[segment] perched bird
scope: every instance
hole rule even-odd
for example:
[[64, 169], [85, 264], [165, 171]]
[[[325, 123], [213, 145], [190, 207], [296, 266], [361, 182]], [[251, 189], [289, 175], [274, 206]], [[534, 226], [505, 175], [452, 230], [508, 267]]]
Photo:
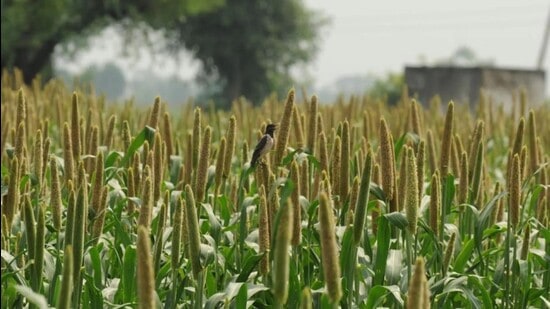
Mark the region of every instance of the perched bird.
[[276, 128], [276, 124], [268, 124], [265, 130], [265, 133], [256, 146], [253, 153], [252, 158], [250, 163], [251, 167], [254, 167], [259, 159], [264, 155], [270, 151], [274, 144], [273, 134]]

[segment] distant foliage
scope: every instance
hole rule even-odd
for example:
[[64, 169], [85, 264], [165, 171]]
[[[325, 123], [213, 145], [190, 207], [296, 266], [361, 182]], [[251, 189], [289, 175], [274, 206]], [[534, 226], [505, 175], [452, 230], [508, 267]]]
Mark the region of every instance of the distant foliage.
[[216, 10], [181, 20], [176, 27], [179, 42], [192, 52], [202, 63], [205, 77], [216, 76], [216, 82], [224, 86], [220, 97], [227, 108], [232, 100], [244, 95], [257, 105], [273, 90], [282, 96], [293, 82], [289, 74], [292, 68], [297, 65], [306, 63], [313, 59], [319, 47], [320, 33], [327, 21], [320, 13], [307, 8], [301, 0], [265, 1], [227, 0], [226, 5]]
[[41, 73], [47, 78], [52, 77], [51, 56], [56, 46], [70, 42], [81, 48], [85, 44], [87, 37], [103, 28], [110, 23], [123, 21], [131, 24], [126, 32], [130, 34], [141, 22], [154, 28], [163, 28], [169, 26], [170, 22], [181, 17], [201, 13], [223, 5], [223, 0], [195, 0], [185, 1], [173, 0], [156, 2], [147, 0], [127, 1], [76, 1], [50, 0], [48, 1], [2, 1], [1, 16], [1, 62], [2, 68], [19, 68], [23, 73], [25, 79], [28, 83], [36, 74]]
[[375, 98], [377, 98], [387, 102], [392, 105], [394, 105], [398, 103], [405, 85], [404, 80], [404, 75], [399, 73], [390, 73], [384, 78], [380, 78], [376, 80], [370, 89], [368, 94]]

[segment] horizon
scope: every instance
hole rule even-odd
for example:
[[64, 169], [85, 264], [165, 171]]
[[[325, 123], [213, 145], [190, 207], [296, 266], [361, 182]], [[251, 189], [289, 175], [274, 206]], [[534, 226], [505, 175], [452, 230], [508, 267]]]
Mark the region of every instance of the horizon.
[[[345, 78], [375, 76], [382, 78], [391, 73], [403, 73], [406, 66], [430, 66], [449, 58], [458, 48], [466, 47], [474, 51], [477, 61], [492, 62], [492, 67], [528, 70], [534, 69], [542, 41], [543, 32], [550, 6], [547, 1], [537, 0], [519, 3], [511, 0], [477, 2], [470, 0], [454, 3], [441, 3], [435, 0], [426, 0], [413, 3], [394, 1], [387, 3], [373, 3], [345, 0], [344, 5], [326, 0], [305, 0], [307, 7], [321, 12], [332, 21], [322, 30], [318, 56], [306, 66], [295, 68], [294, 72], [312, 81], [311, 85], [316, 91], [328, 87]], [[193, 80], [200, 68], [200, 63], [187, 51], [181, 51], [178, 60], [163, 52], [152, 55], [144, 48], [131, 57], [123, 57], [121, 47], [124, 40], [110, 27], [90, 39], [90, 48], [77, 54], [75, 59], [64, 57], [55, 59], [56, 66], [63, 62], [63, 67], [73, 74], [91, 65], [101, 66], [110, 61], [116, 64], [130, 80], [142, 71], [152, 71], [161, 77], [176, 76], [184, 80]], [[542, 69], [546, 76], [546, 97], [550, 95], [550, 80], [547, 75], [550, 61], [547, 50]]]

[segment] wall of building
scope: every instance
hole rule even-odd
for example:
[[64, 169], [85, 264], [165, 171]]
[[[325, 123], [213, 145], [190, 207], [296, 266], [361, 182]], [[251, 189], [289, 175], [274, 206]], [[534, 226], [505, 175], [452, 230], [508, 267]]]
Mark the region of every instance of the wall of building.
[[502, 103], [508, 111], [513, 103], [513, 95], [517, 98], [520, 90], [524, 89], [527, 96], [528, 103], [531, 105], [538, 105], [543, 103], [545, 98], [545, 76], [544, 71], [511, 70], [509, 69], [494, 69], [488, 68], [482, 70], [481, 80], [483, 88], [487, 96], [491, 98], [496, 103]]
[[439, 95], [444, 103], [452, 100], [459, 104], [467, 104], [474, 106], [479, 100], [480, 89], [484, 90], [485, 94], [495, 103], [504, 105], [506, 110], [510, 109], [520, 89], [525, 89], [530, 105], [539, 105], [543, 103], [545, 98], [545, 72], [540, 70], [527, 70], [481, 67], [405, 67], [405, 81], [409, 88], [409, 94], [413, 97], [415, 93], [423, 104], [427, 104], [434, 95]]

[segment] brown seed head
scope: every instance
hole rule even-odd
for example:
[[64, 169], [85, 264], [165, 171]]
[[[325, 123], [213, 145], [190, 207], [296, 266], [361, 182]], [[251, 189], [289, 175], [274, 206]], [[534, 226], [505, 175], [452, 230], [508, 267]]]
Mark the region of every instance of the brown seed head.
[[341, 178], [339, 192], [341, 203], [345, 203], [348, 197], [350, 176], [351, 148], [349, 123], [346, 119], [343, 123], [342, 131], [341, 152], [341, 159], [340, 164], [341, 168], [340, 173]]
[[138, 308], [143, 309], [155, 308], [155, 298], [154, 294], [155, 288], [155, 281], [151, 251], [151, 245], [149, 237], [149, 230], [147, 227], [139, 225], [138, 228], [137, 251], [137, 263], [140, 267], [137, 267], [138, 302]]
[[192, 137], [192, 163], [193, 169], [196, 169], [198, 163], [201, 138], [201, 111], [199, 107], [196, 107], [194, 113], [194, 121]]
[[340, 280], [341, 275], [335, 231], [335, 227], [333, 211], [330, 200], [325, 192], [321, 192], [320, 195], [319, 214], [320, 232], [321, 255], [324, 277], [326, 285], [326, 290], [330, 300], [333, 304], [337, 304], [342, 296], [341, 279]]
[[293, 225], [292, 240], [291, 242], [293, 246], [298, 246], [301, 241], [301, 217], [300, 194], [301, 190], [300, 185], [300, 177], [298, 165], [297, 161], [293, 161], [291, 165], [290, 175], [291, 179], [294, 184], [294, 189], [291, 194], [291, 196], [293, 207]]
[[61, 184], [59, 178], [59, 173], [56, 161], [54, 157], [51, 157], [50, 162], [51, 185], [51, 189], [50, 202], [52, 209], [52, 216], [53, 224], [56, 230], [60, 232], [61, 226], [61, 210], [62, 206], [61, 193]]
[[519, 211], [521, 192], [520, 185], [521, 187], [520, 172], [520, 166], [519, 157], [516, 153], [512, 160], [512, 164], [511, 171], [509, 187], [509, 208], [511, 219], [511, 223], [513, 227], [516, 227], [519, 222]]
[[200, 261], [200, 234], [196, 203], [192, 189], [190, 185], [186, 185], [185, 189], [186, 197], [186, 207], [185, 214], [187, 218], [187, 224], [189, 239], [189, 251], [192, 269], [195, 280], [197, 280], [199, 274], [202, 269]]
[[275, 299], [278, 304], [286, 304], [288, 297], [290, 263], [289, 248], [291, 243], [293, 220], [293, 212], [291, 202], [287, 198], [279, 209], [279, 224], [275, 231], [276, 235], [275, 239], [276, 239], [274, 250], [273, 265], [273, 269], [272, 273], [273, 277], [273, 294]]
[[450, 263], [454, 253], [454, 246], [456, 237], [456, 233], [452, 232], [450, 239], [445, 250], [443, 268], [443, 274], [445, 275], [448, 270]]
[[204, 133], [204, 138], [202, 143], [202, 147], [199, 159], [197, 170], [196, 180], [195, 184], [197, 201], [201, 202], [205, 199], [207, 176], [208, 178], [208, 170], [210, 153], [211, 135], [211, 127], [207, 126]]
[[224, 168], [225, 151], [226, 145], [226, 141], [225, 137], [222, 137], [221, 141], [220, 139], [220, 144], [217, 155], [215, 171], [215, 181], [216, 195], [221, 184]]
[[76, 92], [73, 92], [72, 99], [72, 111], [71, 124], [71, 128], [70, 132], [71, 132], [72, 143], [73, 159], [78, 160], [82, 151], [81, 141], [80, 134], [80, 124], [79, 105], [79, 101]]
[[414, 273], [411, 278], [409, 284], [408, 290], [407, 307], [409, 309], [414, 309], [425, 308], [424, 299], [424, 290], [425, 286], [424, 282], [426, 279], [425, 272], [424, 261], [422, 257], [418, 257], [415, 264]]
[[444, 133], [443, 131], [442, 142], [440, 168], [442, 178], [446, 178], [448, 173], [450, 160], [450, 156], [452, 137], [453, 133], [454, 111], [454, 103], [451, 101], [448, 106], [445, 122]]
[[153, 208], [152, 182], [150, 176], [147, 176], [145, 179], [142, 191], [142, 204], [140, 209], [140, 213], [138, 221], [138, 224], [144, 226], [149, 229], [150, 228], [152, 208]]
[[308, 125], [307, 144], [307, 148], [311, 154], [315, 154], [315, 150], [318, 130], [317, 123], [317, 117], [318, 109], [317, 96], [313, 95], [311, 99], [310, 108], [308, 112]]
[[437, 170], [432, 177], [431, 184], [430, 208], [430, 227], [433, 231], [436, 237], [439, 235], [439, 222], [441, 206], [441, 189], [440, 184], [439, 173]]
[[[331, 170], [330, 177], [331, 181], [332, 191], [331, 190], [332, 195], [339, 195], [339, 191], [341, 179], [341, 171], [342, 173], [341, 166], [342, 161], [341, 158], [341, 140], [339, 136], [335, 137], [331, 159]], [[337, 203], [338, 207], [340, 203]]]
[[286, 149], [289, 137], [292, 116], [295, 97], [295, 90], [292, 88], [288, 93], [285, 105], [284, 110], [280, 123], [278, 133], [276, 137], [275, 148], [275, 153], [274, 157], [273, 168], [275, 168], [280, 165]]
[[408, 147], [407, 152], [407, 171], [406, 175], [407, 182], [405, 196], [405, 206], [407, 217], [409, 223], [408, 227], [411, 234], [415, 234], [417, 225], [419, 203], [418, 196], [418, 183], [416, 171], [416, 161], [414, 153], [412, 149]]
[[259, 194], [260, 199], [259, 208], [259, 242], [260, 252], [265, 254], [260, 263], [259, 271], [262, 275], [266, 275], [269, 270], [269, 261], [270, 237], [271, 239], [267, 205], [267, 202], [265, 188], [263, 185], [260, 187]]
[[391, 201], [393, 198], [395, 179], [394, 167], [395, 163], [394, 154], [392, 150], [391, 135], [388, 128], [387, 123], [383, 117], [380, 121], [380, 151], [382, 175], [382, 187], [386, 196], [386, 201]]
[[154, 102], [150, 115], [150, 117], [148, 122], [148, 126], [154, 129], [157, 129], [158, 127], [159, 120], [160, 116], [160, 112], [161, 106], [160, 97], [156, 96]]

